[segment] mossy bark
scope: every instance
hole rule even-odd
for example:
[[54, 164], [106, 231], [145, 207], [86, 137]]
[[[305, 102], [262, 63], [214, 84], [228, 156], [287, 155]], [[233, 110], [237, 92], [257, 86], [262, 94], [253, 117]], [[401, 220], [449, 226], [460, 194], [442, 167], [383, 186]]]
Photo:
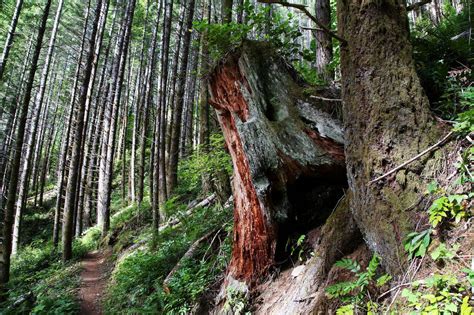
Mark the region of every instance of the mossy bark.
[[433, 178], [437, 169], [434, 155], [427, 155], [388, 177], [371, 184], [370, 181], [413, 157], [437, 141], [444, 134], [443, 127], [438, 125], [430, 111], [428, 99], [423, 90], [416, 72], [412, 55], [412, 48], [409, 38], [405, 1], [397, 0], [360, 1], [354, 0], [338, 0], [338, 28], [341, 36], [348, 41], [341, 48], [342, 88], [344, 107], [343, 111], [345, 126], [346, 142], [345, 151], [349, 186], [352, 191], [351, 209], [369, 247], [381, 256], [384, 264], [390, 272], [397, 273], [404, 267], [404, 252], [401, 246], [403, 237], [415, 227], [414, 212], [423, 208], [423, 194], [427, 183]]

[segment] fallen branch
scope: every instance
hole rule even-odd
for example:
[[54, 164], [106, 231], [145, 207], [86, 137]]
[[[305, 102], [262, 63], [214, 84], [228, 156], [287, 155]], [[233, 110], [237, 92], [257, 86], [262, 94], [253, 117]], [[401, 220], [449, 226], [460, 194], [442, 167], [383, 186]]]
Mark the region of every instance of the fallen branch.
[[332, 37], [338, 40], [343, 44], [347, 44], [347, 41], [332, 31], [322, 23], [313, 15], [309, 12], [306, 5], [291, 3], [285, 1], [275, 0], [259, 0], [257, 1], [261, 3], [272, 4], [279, 4], [286, 7], [290, 7], [298, 9], [306, 14], [317, 26], [321, 28], [321, 32], [322, 31], [326, 33]]
[[406, 10], [409, 11], [411, 11], [417, 9], [422, 6], [431, 2], [433, 0], [423, 0], [421, 1], [416, 3], [410, 4], [412, 5], [407, 6]]
[[[193, 203], [193, 202], [188, 206], [187, 210], [184, 214], [184, 216], [189, 216], [195, 209], [208, 206], [210, 204], [215, 200], [216, 196], [217, 195], [213, 194], [198, 203]], [[161, 231], [169, 227], [172, 227], [178, 225], [181, 221], [180, 219], [175, 217], [171, 219], [167, 222], [159, 227], [159, 231]]]
[[29, 300], [32, 300], [34, 296], [32, 291], [30, 291], [25, 294], [21, 295], [18, 299], [13, 302], [10, 309], [14, 309], [18, 307], [25, 302]]
[[338, 102], [342, 102], [342, 99], [325, 98], [325, 97], [311, 95], [308, 97], [315, 99], [324, 100], [322, 101]]
[[451, 131], [439, 141], [433, 145], [407, 161], [394, 168], [388, 172], [370, 181], [369, 184], [371, 184], [380, 180], [394, 173], [400, 169], [411, 163], [416, 160], [440, 146], [445, 141], [454, 133]]
[[193, 257], [196, 251], [200, 244], [215, 236], [216, 235], [222, 231], [220, 230], [213, 230], [200, 238], [193, 243], [170, 272], [169, 273], [163, 282], [163, 286], [168, 292], [169, 290], [167, 287], [169, 282], [173, 276], [183, 264], [186, 259], [191, 258]]

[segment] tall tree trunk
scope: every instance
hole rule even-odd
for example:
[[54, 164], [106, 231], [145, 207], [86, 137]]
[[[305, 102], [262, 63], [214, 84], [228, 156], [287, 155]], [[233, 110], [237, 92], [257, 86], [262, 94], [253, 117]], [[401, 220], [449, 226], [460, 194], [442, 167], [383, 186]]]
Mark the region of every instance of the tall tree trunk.
[[89, 41], [89, 47], [83, 79], [81, 86], [79, 99], [76, 116], [76, 120], [73, 143], [72, 144], [72, 152], [65, 199], [63, 224], [62, 231], [62, 240], [63, 250], [62, 257], [64, 262], [72, 258], [72, 244], [73, 230], [74, 208], [76, 204], [77, 192], [77, 187], [79, 183], [78, 175], [80, 166], [82, 137], [84, 125], [84, 117], [86, 108], [87, 98], [89, 93], [90, 81], [98, 56], [95, 55], [95, 46], [102, 36], [108, 10], [108, 0], [98, 0], [95, 9], [95, 16]]
[[[39, 189], [39, 179], [41, 171], [40, 167], [42, 160], [42, 154], [45, 142], [49, 138], [48, 135], [54, 128], [55, 121], [51, 121], [50, 128], [48, 128], [48, 123], [50, 120], [50, 113], [52, 112], [55, 119], [57, 108], [57, 103], [53, 103], [53, 98], [54, 88], [57, 77], [57, 72], [50, 80], [49, 85], [50, 86], [49, 91], [46, 102], [46, 106], [44, 106], [44, 113], [42, 118], [40, 122], [40, 131], [33, 159], [32, 160], [34, 161], [32, 173], [32, 179], [33, 181], [32, 190], [34, 193], [34, 205], [35, 209], [38, 205]], [[54, 61], [53, 63], [53, 69], [54, 67]], [[54, 106], [54, 108], [50, 107]]]
[[389, 272], [394, 273], [400, 272], [404, 263], [402, 241], [406, 233], [413, 230], [415, 211], [421, 209], [423, 202], [422, 193], [426, 187], [426, 181], [431, 178], [436, 170], [434, 159], [428, 156], [416, 161], [383, 180], [371, 183], [373, 179], [414, 156], [434, 143], [441, 137], [442, 130], [436, 123], [429, 109], [429, 102], [419, 82], [412, 56], [412, 47], [409, 39], [405, 1], [396, 0], [368, 1], [338, 0], [338, 27], [341, 36], [346, 39], [348, 44], [341, 47], [341, 61], [345, 130], [347, 136], [345, 149], [349, 186], [352, 193], [351, 200], [351, 209], [368, 245], [380, 255]]
[[38, 34], [34, 50], [31, 67], [29, 73], [20, 115], [16, 140], [14, 157], [12, 162], [8, 192], [7, 203], [5, 209], [4, 216], [2, 242], [0, 249], [0, 302], [6, 299], [6, 285], [9, 281], [10, 261], [12, 246], [12, 239], [14, 212], [18, 185], [19, 182], [18, 177], [20, 170], [20, 163], [21, 159], [29, 105], [30, 101], [40, 54], [44, 35], [51, 5], [51, 0], [48, 0], [44, 9], [40, 25], [38, 29]]
[[[146, 87], [146, 73], [147, 69], [145, 56], [147, 37], [148, 21], [149, 15], [150, 1], [147, 0], [146, 4], [145, 23], [142, 35], [142, 39], [140, 53], [140, 60], [139, 67], [135, 81], [135, 93], [133, 101], [133, 118], [132, 141], [130, 153], [130, 169], [129, 173], [130, 189], [129, 195], [133, 204], [137, 200], [136, 185], [137, 180], [135, 174], [136, 172], [136, 160], [137, 156], [136, 152], [137, 148], [137, 142], [139, 143], [140, 128], [142, 120], [144, 118], [142, 105], [144, 104], [142, 93], [142, 82]], [[141, 181], [141, 185], [137, 185], [142, 189], [140, 198], [139, 199], [139, 204], [143, 197], [143, 174], [140, 176], [138, 176], [138, 181]]]
[[51, 60], [55, 45], [56, 37], [62, 12], [63, 0], [60, 0], [57, 9], [47, 53], [45, 59], [39, 86], [35, 98], [32, 118], [30, 122], [29, 136], [23, 157], [24, 161], [20, 179], [20, 185], [18, 193], [18, 202], [15, 217], [13, 233], [12, 255], [17, 252], [19, 241], [22, 216], [26, 203], [29, 187], [29, 180], [31, 168], [31, 158], [35, 145], [39, 122], [39, 117], [42, 109], [45, 91], [50, 69]]
[[[318, 75], [327, 82], [331, 82], [334, 78], [334, 72], [329, 69], [328, 67], [333, 58], [333, 52], [332, 39], [330, 35], [325, 32], [318, 30], [315, 31], [316, 45], [316, 68]], [[330, 29], [331, 27], [331, 9], [329, 0], [316, 0], [315, 16], [317, 20]]]
[[157, 163], [158, 168], [157, 172], [159, 177], [159, 187], [158, 191], [159, 195], [159, 203], [162, 204], [168, 199], [168, 189], [166, 185], [166, 120], [167, 112], [168, 108], [167, 103], [168, 96], [167, 92], [168, 83], [169, 53], [171, 33], [171, 25], [173, 17], [173, 1], [165, 0], [165, 13], [163, 21], [163, 37], [161, 61], [161, 71], [160, 94], [159, 114], [156, 115], [159, 119], [156, 124], [160, 129], [157, 139], [155, 139], [155, 144], [159, 149], [159, 154], [155, 154], [155, 163]]
[[222, 0], [221, 6], [221, 10], [222, 22], [224, 24], [232, 22], [232, 12], [233, 0]]
[[183, 40], [183, 48], [180, 66], [178, 83], [176, 93], [176, 104], [173, 111], [171, 140], [170, 155], [170, 159], [169, 161], [170, 165], [168, 175], [170, 179], [168, 183], [168, 188], [171, 192], [177, 184], [177, 174], [179, 154], [179, 144], [181, 132], [183, 107], [184, 103], [184, 97], [186, 80], [186, 76], [185, 76], [188, 64], [191, 39], [191, 33], [194, 16], [195, 0], [189, 0], [187, 4], [188, 8], [188, 12], [186, 18], [185, 32]]
[[65, 135], [63, 133], [63, 142], [62, 142], [58, 168], [57, 183], [57, 196], [56, 200], [53, 233], [53, 243], [54, 247], [57, 247], [59, 240], [60, 221], [62, 201], [63, 201], [63, 194], [66, 183], [66, 169], [68, 152], [70, 140], [72, 136], [71, 132], [76, 102], [77, 88], [84, 52], [86, 40], [87, 30], [89, 22], [91, 6], [91, 0], [89, 0], [85, 11], [84, 24], [76, 69], [75, 70], [73, 85], [72, 85], [68, 116]]
[[17, 0], [17, 1], [12, 19], [8, 33], [5, 41], [5, 45], [1, 56], [0, 57], [0, 81], [1, 83], [2, 79], [5, 69], [10, 50], [13, 44], [16, 28], [19, 18], [20, 14], [23, 4], [23, 0]]
[[105, 106], [99, 106], [100, 103], [108, 98], [109, 88], [105, 88], [108, 74], [109, 63], [110, 57], [110, 52], [113, 40], [112, 40], [117, 18], [117, 14], [118, 10], [114, 10], [112, 21], [108, 35], [109, 40], [104, 55], [104, 59], [98, 86], [99, 86], [95, 99], [95, 107], [99, 110], [91, 131], [92, 140], [90, 150], [88, 163], [86, 181], [85, 185], [87, 192], [84, 196], [85, 197], [84, 204], [85, 205], [83, 221], [86, 228], [91, 226], [93, 210], [96, 205], [94, 197], [97, 195], [97, 177], [98, 171], [101, 136], [104, 122]]
[[56, 139], [56, 134], [59, 129], [60, 128], [56, 128], [56, 124], [54, 122], [56, 118], [59, 107], [60, 97], [61, 96], [63, 87], [65, 74], [69, 66], [69, 62], [66, 62], [64, 68], [64, 69], [56, 96], [55, 102], [56, 106], [56, 109], [51, 130], [47, 141], [45, 157], [43, 161], [43, 165], [41, 169], [40, 182], [39, 203], [40, 208], [43, 206], [44, 190], [46, 180], [46, 176], [49, 172], [49, 162], [50, 156], [53, 150], [53, 145], [55, 137]]
[[[170, 80], [167, 93], [168, 95], [166, 117], [170, 118], [168, 121], [166, 130], [165, 151], [166, 177], [167, 191], [171, 192], [172, 188], [170, 185], [172, 180], [170, 177], [170, 157], [171, 143], [173, 116], [175, 108], [176, 85], [178, 77], [178, 72], [180, 60], [182, 42], [183, 32], [183, 27], [185, 16], [185, 6], [181, 6], [179, 17], [180, 15], [181, 17], [178, 22], [176, 29], [176, 35], [175, 37], [177, 42], [175, 42], [176, 47], [175, 49]], [[174, 36], [170, 35], [171, 39]]]
[[[207, 32], [204, 32], [201, 43], [201, 54], [200, 75], [201, 79], [200, 86], [199, 109], [199, 126], [198, 143], [202, 149], [207, 150], [209, 143], [209, 116], [208, 91], [207, 86], [209, 71], [209, 61], [208, 40], [208, 36]], [[203, 15], [203, 19], [207, 18], [210, 24], [210, 8], [208, 6], [207, 15]], [[204, 11], [206, 5], [204, 0], [203, 9]]]
[[17, 109], [21, 104], [24, 81], [27, 71], [33, 46], [33, 37], [31, 35], [25, 57], [25, 61], [22, 68], [20, 77], [19, 86], [16, 90], [14, 104], [11, 105], [10, 110], [10, 116], [5, 128], [5, 132], [6, 136], [2, 145], [0, 153], [0, 208], [3, 208], [9, 182], [7, 179], [9, 175], [8, 167], [11, 150], [11, 146], [15, 133], [19, 112]]
[[136, 0], [132, 0], [128, 3], [123, 32], [120, 40], [118, 53], [115, 59], [115, 63], [113, 72], [113, 76], [115, 85], [112, 89], [109, 102], [110, 102], [109, 121], [105, 121], [104, 137], [99, 174], [98, 205], [98, 223], [101, 229], [103, 238], [109, 229], [110, 221], [110, 202], [112, 186], [113, 161], [114, 157], [116, 139], [115, 135], [117, 126], [119, 104], [121, 99], [122, 88], [129, 44]]
[[186, 99], [185, 111], [183, 115], [184, 128], [182, 129], [181, 150], [181, 156], [183, 157], [189, 155], [193, 148], [193, 136], [194, 112], [196, 93], [197, 77], [197, 73], [199, 61], [199, 53], [200, 41], [201, 37], [199, 35], [196, 42], [196, 46], [193, 49], [187, 84], [186, 87], [187, 94]]

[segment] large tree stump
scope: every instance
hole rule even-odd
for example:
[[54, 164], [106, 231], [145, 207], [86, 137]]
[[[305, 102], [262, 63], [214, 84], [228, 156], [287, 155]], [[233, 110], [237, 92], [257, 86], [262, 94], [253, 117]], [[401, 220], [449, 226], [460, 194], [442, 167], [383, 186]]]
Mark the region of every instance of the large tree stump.
[[329, 102], [310, 96], [292, 68], [282, 60], [267, 43], [245, 42], [242, 47], [222, 61], [211, 74], [209, 84], [211, 106], [215, 108], [234, 166], [233, 192], [234, 196], [234, 228], [232, 256], [228, 271], [227, 282], [237, 280], [252, 288], [266, 275], [278, 255], [284, 255], [286, 241], [291, 233], [302, 233], [324, 223], [343, 193], [346, 182], [342, 129], [340, 120], [329, 113], [337, 111], [338, 102]]

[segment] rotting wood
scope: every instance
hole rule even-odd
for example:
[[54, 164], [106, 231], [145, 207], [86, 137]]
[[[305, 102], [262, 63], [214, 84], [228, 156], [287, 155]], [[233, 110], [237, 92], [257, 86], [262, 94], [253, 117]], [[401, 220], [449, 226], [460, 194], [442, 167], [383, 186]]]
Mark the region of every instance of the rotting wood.
[[[211, 74], [209, 83], [210, 103], [216, 110], [218, 118], [234, 167], [233, 187], [234, 201], [234, 223], [233, 250], [227, 276], [227, 283], [237, 280], [252, 288], [264, 277], [275, 262], [279, 238], [285, 237], [286, 230], [300, 225], [303, 230], [313, 224], [322, 224], [326, 215], [322, 209], [304, 210], [300, 201], [320, 195], [318, 204], [331, 210], [340, 196], [332, 195], [326, 186], [339, 187], [342, 195], [342, 187], [346, 184], [343, 146], [344, 140], [340, 121], [322, 110], [329, 107], [334, 111], [334, 101], [329, 105], [324, 100], [305, 97], [292, 69], [276, 54], [270, 45], [248, 41], [240, 49], [218, 65]], [[325, 199], [319, 194], [331, 195], [330, 199]], [[300, 188], [314, 190], [301, 193]], [[261, 51], [269, 52], [262, 57]]]

